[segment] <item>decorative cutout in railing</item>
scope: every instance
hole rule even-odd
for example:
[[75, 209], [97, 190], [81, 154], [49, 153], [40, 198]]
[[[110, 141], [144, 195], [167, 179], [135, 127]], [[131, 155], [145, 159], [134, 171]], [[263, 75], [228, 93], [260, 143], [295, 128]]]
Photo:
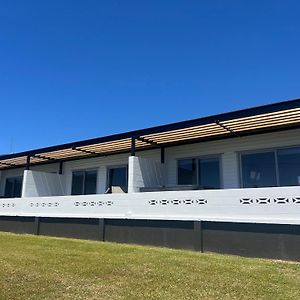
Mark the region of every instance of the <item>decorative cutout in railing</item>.
[[265, 198], [259, 198], [255, 199], [249, 198], [241, 198], [240, 201], [241, 204], [251, 204], [255, 203], [260, 204], [271, 204], [272, 202], [276, 204], [287, 204], [291, 203], [300, 204], [300, 197], [294, 197], [290, 199], [286, 197], [278, 197], [273, 199], [264, 197]]
[[293, 203], [300, 204], [300, 197], [296, 197], [294, 198], [293, 199]]
[[284, 197], [279, 197], [274, 199], [274, 203], [281, 204], [289, 203], [289, 199]]
[[249, 204], [253, 203], [253, 199], [249, 198], [242, 198], [241, 200], [240, 198], [240, 203], [243, 204]]
[[165, 206], [166, 205], [172, 204], [173, 205], [192, 205], [196, 203], [197, 204], [202, 205], [207, 204], [207, 200], [202, 198], [194, 200], [192, 199], [186, 199], [182, 200], [176, 199], [170, 200], [164, 199], [160, 200], [152, 199], [147, 202], [152, 206], [160, 204]]
[[7, 208], [11, 207], [15, 207], [17, 205], [14, 203], [3, 203], [2, 206], [3, 208], [7, 207]]
[[271, 203], [271, 202], [270, 198], [262, 197], [261, 198], [257, 198], [256, 201], [256, 203], [261, 204], [266, 204]]
[[86, 201], [80, 202], [78, 201], [74, 202], [74, 206], [78, 207], [81, 206], [87, 207], [87, 206], [91, 207], [98, 206], [102, 206], [106, 205], [109, 206], [113, 205], [113, 201], [109, 200], [107, 201], [92, 201], [88, 202]]
[[37, 202], [35, 203], [31, 202], [30, 205], [30, 207], [40, 207], [44, 208], [49, 207], [58, 207], [60, 204], [57, 202], [52, 202], [44, 203], [46, 202], [41, 203]]
[[206, 204], [207, 204], [207, 200], [205, 199], [198, 199], [197, 198], [196, 203], [201, 205]]

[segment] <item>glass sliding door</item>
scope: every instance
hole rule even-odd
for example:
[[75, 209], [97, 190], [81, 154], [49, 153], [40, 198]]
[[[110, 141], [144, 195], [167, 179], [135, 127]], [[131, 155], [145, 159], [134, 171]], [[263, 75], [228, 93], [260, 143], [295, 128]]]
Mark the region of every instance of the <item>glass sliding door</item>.
[[293, 186], [300, 185], [300, 147], [294, 148], [282, 149], [277, 151], [277, 157], [279, 177], [279, 185], [282, 186]]
[[117, 192], [127, 192], [128, 188], [127, 170], [127, 166], [122, 166], [118, 167], [112, 167], [108, 169], [108, 190], [110, 193]]
[[4, 197], [7, 198], [12, 198], [21, 197], [22, 191], [22, 187], [23, 177], [21, 176], [17, 176], [19, 177], [15, 177], [7, 178], [5, 184], [5, 188]]
[[97, 180], [97, 171], [95, 170], [85, 170], [83, 171], [73, 171], [72, 176], [72, 187], [71, 194], [74, 195], [79, 195], [96, 194]]
[[273, 150], [269, 152], [257, 153], [243, 154], [241, 155], [242, 177], [242, 183], [244, 188], [270, 187], [277, 186], [276, 167], [275, 153]]
[[196, 159], [182, 159], [178, 160], [177, 172], [178, 178], [178, 184], [181, 185], [196, 185], [197, 183], [197, 172]]
[[242, 187], [248, 188], [257, 187], [291, 186], [295, 186], [300, 185], [300, 147], [292, 147], [288, 148], [278, 149], [262, 152], [241, 154], [241, 171]]
[[199, 158], [179, 159], [177, 165], [178, 185], [197, 185], [203, 189], [221, 189], [220, 170], [220, 161], [219, 157], [205, 157], [203, 158]]
[[198, 164], [198, 172], [199, 184], [201, 188], [206, 189], [220, 189], [220, 172], [219, 159], [217, 158], [208, 158], [206, 159], [199, 159]]

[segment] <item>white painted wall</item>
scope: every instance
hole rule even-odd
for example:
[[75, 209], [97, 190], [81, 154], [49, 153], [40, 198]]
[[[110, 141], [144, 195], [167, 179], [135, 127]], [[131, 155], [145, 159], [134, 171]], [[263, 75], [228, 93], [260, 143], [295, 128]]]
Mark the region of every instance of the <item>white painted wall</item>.
[[60, 175], [56, 173], [51, 173], [36, 171], [29, 170], [25, 170], [23, 178], [22, 197], [34, 197], [57, 196], [61, 196], [65, 195], [65, 184], [64, 175]]
[[128, 180], [128, 193], [135, 192], [139, 192], [140, 187], [154, 187], [161, 186], [165, 184], [165, 166], [158, 161], [152, 159], [135, 156], [129, 156]]

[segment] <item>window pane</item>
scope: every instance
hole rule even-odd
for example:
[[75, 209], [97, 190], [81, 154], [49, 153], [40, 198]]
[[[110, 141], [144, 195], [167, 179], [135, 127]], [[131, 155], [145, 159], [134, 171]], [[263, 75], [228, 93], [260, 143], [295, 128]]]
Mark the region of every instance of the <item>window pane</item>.
[[266, 153], [246, 154], [242, 155], [241, 159], [242, 167], [242, 177], [243, 187], [249, 188], [254, 187], [266, 187], [277, 186], [276, 178], [275, 157], [275, 152], [264, 152]]
[[14, 187], [14, 192], [13, 196], [16, 197], [21, 197], [22, 189], [22, 184], [23, 178], [21, 177], [17, 177], [15, 178]]
[[96, 190], [97, 176], [97, 171], [95, 170], [91, 171], [86, 171], [85, 174], [85, 190], [84, 194], [96, 194]]
[[277, 154], [279, 175], [280, 186], [300, 185], [300, 148], [289, 148], [291, 149], [286, 149], [278, 150]]
[[12, 178], [7, 178], [6, 181], [5, 188], [5, 192], [4, 197], [9, 198], [13, 197], [13, 191], [14, 183], [14, 179]]
[[203, 159], [199, 160], [198, 164], [199, 180], [199, 184], [202, 188], [207, 189], [219, 189], [220, 187], [220, 176], [219, 163], [219, 159], [217, 158], [213, 158], [209, 159]]
[[184, 185], [184, 184], [188, 185], [197, 184], [196, 168], [196, 164], [195, 159], [184, 159], [178, 161], [178, 184], [180, 185]]
[[116, 186], [120, 186], [125, 191], [127, 191], [127, 167], [121, 167], [119, 168], [113, 168], [109, 169], [109, 187]]
[[72, 190], [71, 194], [74, 195], [79, 195], [83, 194], [83, 188], [84, 176], [84, 172], [82, 171], [75, 171], [77, 172], [73, 172], [72, 177]]

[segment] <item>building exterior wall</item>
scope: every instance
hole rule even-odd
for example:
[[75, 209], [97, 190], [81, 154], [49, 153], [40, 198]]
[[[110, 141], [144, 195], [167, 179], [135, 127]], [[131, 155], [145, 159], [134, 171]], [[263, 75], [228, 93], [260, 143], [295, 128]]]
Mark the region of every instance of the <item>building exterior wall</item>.
[[[72, 175], [72, 171], [76, 170], [85, 169], [97, 169], [97, 193], [101, 194], [105, 192], [107, 188], [107, 171], [109, 167], [116, 166], [121, 166], [128, 165], [128, 161], [130, 154], [119, 154], [102, 157], [91, 158], [83, 159], [84, 160], [69, 161], [64, 164], [64, 169], [63, 173], [66, 177], [66, 191], [67, 195], [71, 195]], [[139, 157], [154, 160], [159, 160], [160, 156], [159, 150], [151, 150], [147, 151], [136, 152]]]
[[[220, 155], [221, 163], [222, 188], [240, 188], [239, 153], [244, 151], [277, 148], [300, 145], [300, 129], [294, 129], [292, 130], [234, 138], [207, 142], [198, 143], [166, 148], [165, 153], [165, 164], [166, 170], [165, 174], [166, 178], [165, 183], [168, 185], [177, 185], [177, 159], [182, 158], [207, 156], [208, 155]], [[130, 153], [126, 154], [119, 154], [102, 157], [90, 158], [65, 162], [63, 168], [63, 173], [65, 177], [65, 190], [67, 195], [71, 195], [72, 171], [83, 169], [97, 169], [98, 173], [97, 180], [97, 193], [101, 194], [105, 192], [107, 188], [107, 169], [112, 166], [128, 165], [128, 160]], [[4, 195], [5, 182], [7, 177], [19, 176], [23, 176], [24, 168], [2, 170], [0, 180], [0, 195]], [[135, 154], [142, 158], [148, 159], [156, 161], [160, 161], [160, 149], [156, 149], [145, 151], [139, 151]], [[59, 163], [54, 163], [38, 166], [32, 166], [31, 169], [35, 171], [48, 172], [58, 172], [59, 168]]]
[[[10, 169], [1, 171], [0, 182], [0, 196], [3, 195], [4, 195], [6, 178], [19, 176], [23, 176], [24, 172], [24, 168], [18, 168], [14, 169]], [[31, 169], [34, 171], [46, 172], [51, 173], [58, 173], [59, 167], [59, 163], [52, 163], [50, 164], [40, 165], [36, 166], [32, 166]]]
[[179, 158], [198, 157], [210, 155], [221, 155], [223, 183], [223, 188], [240, 188], [239, 157], [239, 152], [251, 150], [255, 150], [281, 147], [294, 146], [300, 145], [300, 129], [295, 129], [293, 130], [285, 131], [263, 134], [241, 137], [227, 139], [179, 146], [176, 147], [166, 148], [167, 183], [170, 185], [177, 185], [177, 159]]

